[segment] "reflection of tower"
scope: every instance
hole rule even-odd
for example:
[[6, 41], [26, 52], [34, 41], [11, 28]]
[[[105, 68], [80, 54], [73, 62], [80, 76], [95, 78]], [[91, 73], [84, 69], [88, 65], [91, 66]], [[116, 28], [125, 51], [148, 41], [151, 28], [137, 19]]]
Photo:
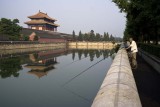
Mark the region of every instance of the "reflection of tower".
[[57, 61], [57, 57], [61, 55], [66, 53], [66, 50], [62, 49], [57, 49], [53, 50], [47, 51], [42, 51], [36, 54], [30, 54], [30, 58], [31, 62], [26, 65], [28, 66], [24, 66], [31, 69], [28, 73], [31, 74], [33, 74], [39, 77], [39, 78], [45, 75], [47, 75], [48, 71], [51, 71], [49, 70], [54, 69], [54, 65], [58, 63]]
[[33, 74], [40, 78], [43, 76], [47, 75], [50, 70], [54, 69], [54, 66], [57, 62], [56, 57], [51, 58], [45, 59], [44, 59], [36, 61], [34, 61], [31, 63], [27, 64], [27, 66], [24, 66], [31, 69], [28, 73], [31, 74]]
[[47, 75], [49, 71], [43, 72], [34, 71], [30, 71], [27, 73], [35, 75], [39, 78], [40, 78]]

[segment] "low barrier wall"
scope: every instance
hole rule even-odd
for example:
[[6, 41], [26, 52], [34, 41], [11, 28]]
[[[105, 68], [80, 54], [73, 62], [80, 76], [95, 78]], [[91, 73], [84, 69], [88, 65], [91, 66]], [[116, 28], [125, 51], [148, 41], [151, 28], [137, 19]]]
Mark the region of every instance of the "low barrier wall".
[[68, 45], [69, 48], [74, 49], [88, 49], [86, 48], [93, 49], [110, 49], [114, 48], [116, 44], [114, 44], [110, 42], [69, 42]]
[[135, 82], [130, 65], [128, 58], [127, 53], [125, 49], [120, 49], [117, 54], [106, 76], [100, 88], [98, 93], [93, 102], [92, 107], [142, 107], [140, 100]]
[[40, 44], [41, 43], [37, 44], [0, 44], [0, 50], [7, 50], [20, 49], [26, 49], [39, 48], [52, 47], [61, 47], [59, 48], [63, 47], [66, 47], [66, 43], [50, 43], [44, 44], [46, 43]]

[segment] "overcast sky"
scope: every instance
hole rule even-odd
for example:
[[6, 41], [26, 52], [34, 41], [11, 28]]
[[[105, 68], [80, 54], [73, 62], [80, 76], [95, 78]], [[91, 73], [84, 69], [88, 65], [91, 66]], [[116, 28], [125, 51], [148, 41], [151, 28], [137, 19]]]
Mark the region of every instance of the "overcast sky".
[[108, 32], [108, 33], [118, 37], [123, 37], [123, 33], [125, 28], [126, 19], [124, 13], [120, 13], [118, 7], [110, 0], [0, 0], [0, 18], [6, 18], [15, 19], [15, 18], [19, 19], [20, 23], [21, 26], [26, 27], [28, 26], [23, 23], [30, 20], [26, 17], [28, 16], [36, 14], [39, 10], [42, 12], [46, 13], [51, 17], [56, 19], [58, 20], [54, 23], [61, 25], [58, 28], [58, 32], [68, 33], [71, 34], [74, 29], [77, 35], [81, 29], [82, 33], [85, 33], [91, 31], [89, 30], [94, 30], [96, 34], [97, 33], [103, 34], [104, 32]]

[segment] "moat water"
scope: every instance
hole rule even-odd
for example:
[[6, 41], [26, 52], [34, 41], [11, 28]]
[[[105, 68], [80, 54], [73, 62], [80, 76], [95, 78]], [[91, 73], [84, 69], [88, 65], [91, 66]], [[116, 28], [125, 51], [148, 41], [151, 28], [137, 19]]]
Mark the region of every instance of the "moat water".
[[68, 49], [70, 50], [62, 49], [55, 49], [57, 50], [52, 50], [24, 53], [18, 53], [1, 55], [0, 60], [0, 107], [90, 107], [109, 68], [111, 64], [114, 57], [114, 50], [88, 50]]

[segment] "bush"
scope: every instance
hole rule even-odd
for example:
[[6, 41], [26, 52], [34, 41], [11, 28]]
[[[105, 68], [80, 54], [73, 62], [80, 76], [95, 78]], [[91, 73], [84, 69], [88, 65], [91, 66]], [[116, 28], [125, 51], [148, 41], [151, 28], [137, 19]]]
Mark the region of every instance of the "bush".
[[140, 43], [138, 44], [141, 49], [151, 54], [160, 58], [160, 45], [148, 44]]

